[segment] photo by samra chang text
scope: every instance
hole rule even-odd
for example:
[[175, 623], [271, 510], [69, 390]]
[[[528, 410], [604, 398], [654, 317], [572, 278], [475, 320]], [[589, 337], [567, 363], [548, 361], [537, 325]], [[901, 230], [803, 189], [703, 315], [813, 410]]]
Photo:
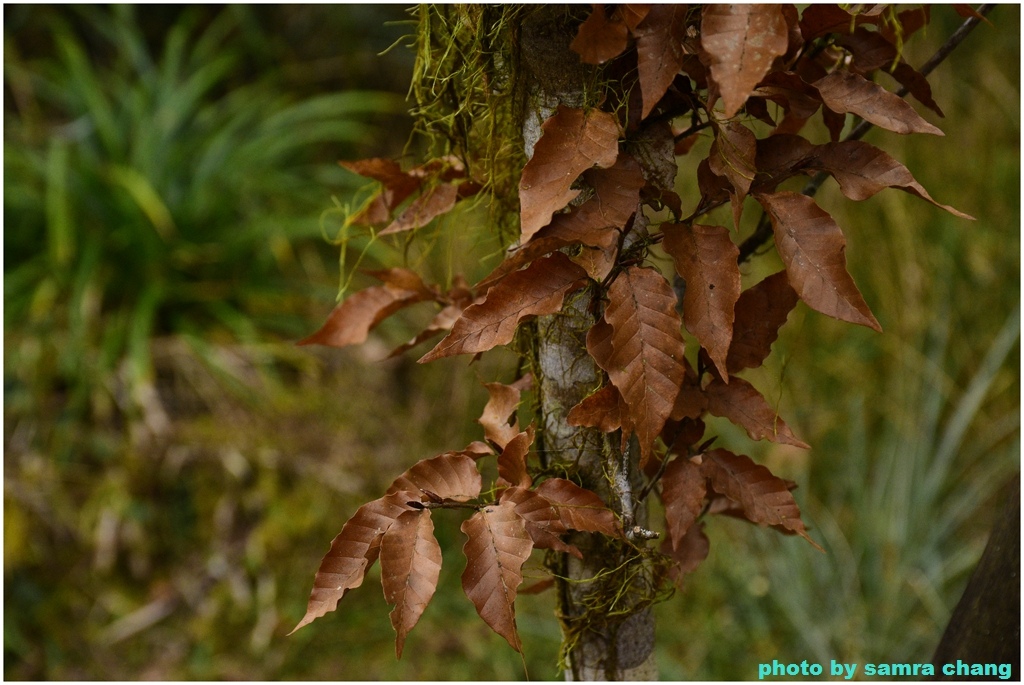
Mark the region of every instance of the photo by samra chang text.
[[798, 663], [787, 663], [774, 660], [770, 663], [758, 663], [758, 679], [763, 680], [767, 679], [772, 680], [784, 677], [840, 677], [849, 680], [857, 676], [889, 678], [902, 677], [932, 677], [940, 674], [949, 677], [984, 676], [1006, 680], [1010, 679], [1013, 674], [1011, 664], [971, 663], [959, 660], [955, 662], [938, 665], [929, 663], [846, 663], [835, 660], [831, 660], [826, 669], [821, 663], [805, 661]]

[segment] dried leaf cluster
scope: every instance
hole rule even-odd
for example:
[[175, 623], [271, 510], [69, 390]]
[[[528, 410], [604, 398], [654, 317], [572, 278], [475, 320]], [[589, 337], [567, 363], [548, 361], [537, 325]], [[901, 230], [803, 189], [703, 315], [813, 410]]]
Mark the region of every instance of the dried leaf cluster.
[[[463, 354], [475, 355], [512, 342], [524, 320], [557, 313], [582, 291], [596, 303], [585, 347], [605, 376], [605, 383], [569, 412], [568, 423], [615, 434], [624, 448], [635, 435], [649, 490], [660, 494], [666, 512], [662, 548], [675, 582], [700, 565], [710, 549], [703, 528], [707, 515], [728, 514], [810, 540], [791, 492], [794, 486], [743, 455], [711, 448], [702, 419], [710, 413], [739, 425], [751, 438], [807, 448], [762, 394], [738, 374], [761, 365], [798, 300], [826, 316], [881, 330], [847, 269], [843, 230], [812, 198], [780, 187], [790, 178], [826, 172], [849, 200], [863, 200], [888, 187], [903, 190], [959, 217], [968, 216], [934, 200], [902, 164], [869, 143], [841, 138], [851, 115], [898, 134], [942, 132], [874, 78], [893, 80], [940, 117], [926, 78], [901, 59], [901, 42], [929, 21], [929, 10], [874, 6], [855, 14], [836, 5], [685, 5], [594, 5], [570, 45], [582, 63], [600, 68], [607, 79], [601, 108], [557, 107], [520, 175], [520, 237], [501, 263], [474, 288], [461, 281], [444, 293], [403, 267], [371, 273], [382, 282], [341, 301], [321, 329], [301, 342], [340, 346], [361, 343], [379, 322], [402, 308], [431, 301], [439, 310], [428, 326], [396, 354], [444, 333], [422, 362]], [[511, 421], [530, 377], [509, 385], [489, 383], [490, 400], [480, 421], [486, 442], [419, 462], [399, 478], [382, 498], [362, 506], [345, 525], [321, 564], [302, 626], [332, 610], [379, 557], [399, 650], [435, 591], [441, 560], [431, 517], [435, 509], [467, 508], [464, 589], [484, 621], [518, 650], [514, 603], [527, 559], [535, 547], [581, 555], [563, 536], [569, 530], [597, 532], [639, 545], [599, 496], [566, 479], [543, 475], [532, 452], [536, 430]], [[470, 149], [463, 159], [439, 158], [406, 172], [388, 159], [344, 163], [348, 169], [380, 182], [380, 192], [354, 219], [387, 235], [422, 227], [486, 185], [486, 179], [471, 178]], [[785, 269], [743, 290], [738, 223], [748, 197], [764, 212]], [[687, 212], [675, 188], [676, 157], [687, 154], [698, 135], [712, 136], [709, 154], [699, 164], [700, 201]], [[711, 209], [730, 204], [735, 228], [701, 222]], [[677, 287], [647, 261], [658, 249], [671, 258]], [[816, 143], [800, 134], [819, 113], [830, 140]], [[499, 479], [484, 489], [478, 464], [495, 457]]]

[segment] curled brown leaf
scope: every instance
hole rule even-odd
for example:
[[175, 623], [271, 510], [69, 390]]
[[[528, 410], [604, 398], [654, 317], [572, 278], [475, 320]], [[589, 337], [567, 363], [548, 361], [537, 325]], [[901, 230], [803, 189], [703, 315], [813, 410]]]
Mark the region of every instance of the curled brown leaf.
[[415, 494], [417, 499], [423, 500], [426, 496], [421, 493], [430, 493], [442, 499], [463, 502], [479, 496], [482, 480], [474, 459], [466, 454], [446, 453], [430, 459], [421, 460], [396, 479], [387, 491], [389, 495], [400, 492]]

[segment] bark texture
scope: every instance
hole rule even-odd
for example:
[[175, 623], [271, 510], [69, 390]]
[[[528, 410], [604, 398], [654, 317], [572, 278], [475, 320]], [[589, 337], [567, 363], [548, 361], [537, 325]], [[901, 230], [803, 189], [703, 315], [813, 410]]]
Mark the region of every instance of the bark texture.
[[1009, 489], [1006, 501], [994, 526], [984, 552], [953, 614], [932, 660], [939, 680], [992, 680], [992, 676], [944, 675], [941, 668], [945, 664], [955, 664], [958, 660], [968, 664], [1012, 664], [1011, 680], [1020, 681], [1020, 654], [1021, 650], [1020, 627], [1020, 561], [1021, 557], [1020, 536], [1020, 477], [1018, 473]]
[[[568, 580], [559, 582], [559, 617], [562, 624], [567, 680], [648, 680], [658, 678], [654, 658], [654, 620], [650, 607], [652, 587], [645, 583], [645, 563], [630, 545], [592, 534], [576, 534], [571, 541], [584, 553], [582, 561], [561, 553], [553, 571]], [[646, 524], [646, 510], [633, 504], [633, 494], [640, 484], [635, 449], [622, 454], [618, 435], [608, 436], [594, 429], [573, 428], [566, 423], [566, 415], [571, 408], [600, 386], [603, 374], [586, 351], [586, 336], [600, 312], [591, 290], [582, 291], [556, 315], [540, 318], [537, 323], [536, 362], [542, 417], [542, 448], [550, 464], [559, 463], [582, 480], [582, 485], [600, 494], [607, 504], [621, 514], [627, 527]], [[523, 141], [528, 158], [541, 134], [540, 124], [561, 104], [572, 107], [584, 106], [584, 85], [593, 75], [568, 47], [579, 25], [570, 18], [566, 6], [541, 6], [524, 19], [520, 36], [522, 77], [525, 94]]]

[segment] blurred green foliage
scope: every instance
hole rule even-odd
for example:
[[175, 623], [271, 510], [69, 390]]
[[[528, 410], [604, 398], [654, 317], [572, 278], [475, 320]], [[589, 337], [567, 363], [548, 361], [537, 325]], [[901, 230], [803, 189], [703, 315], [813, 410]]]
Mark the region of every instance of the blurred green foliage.
[[[461, 591], [460, 517], [437, 517], [445, 561], [438, 592], [398, 661], [376, 570], [338, 611], [285, 638], [303, 613], [316, 564], [345, 519], [413, 462], [479, 438], [480, 380], [508, 380], [509, 360], [417, 366], [410, 358], [375, 362], [426, 322], [427, 310], [387, 320], [361, 349], [318, 353], [288, 343], [320, 325], [338, 291], [337, 248], [328, 244], [338, 205], [351, 203], [357, 180], [336, 166], [337, 158], [401, 154], [410, 125], [397, 117], [412, 66], [404, 48], [374, 57], [409, 30], [401, 7], [357, 6], [5, 7], [5, 318], [4, 675], [13, 679], [507, 679], [556, 677], [558, 629], [549, 595], [521, 596], [518, 611], [526, 662], [480, 621]], [[929, 656], [983, 546], [1001, 483], [1019, 464], [1019, 20], [1019, 7], [1000, 6], [929, 80], [946, 115], [943, 139], [873, 132], [871, 140], [905, 163], [934, 197], [979, 217], [969, 224], [896, 190], [854, 205], [826, 186], [818, 200], [847, 231], [849, 267], [886, 332], [880, 335], [797, 308], [764, 368], [749, 376], [812, 449], [809, 453], [757, 444], [723, 425], [723, 446], [747, 452], [801, 485], [795, 494], [827, 556], [799, 541], [726, 519], [709, 523], [713, 554], [674, 599], [659, 606], [658, 659], [664, 679], [752, 679], [761, 660], [921, 661]], [[409, 263], [443, 284], [459, 272], [478, 279], [496, 248], [470, 226], [485, 222], [486, 207], [439, 222], [430, 254], [408, 254]], [[950, 8], [934, 8], [934, 24], [907, 44], [906, 60], [920, 65], [960, 22]], [[781, 267], [771, 252], [751, 264], [748, 284]], [[358, 254], [367, 244], [353, 239], [345, 249]]]
[[[347, 189], [346, 177], [330, 157], [309, 152], [332, 145], [335, 155], [352, 155], [373, 132], [371, 118], [401, 110], [401, 99], [386, 93], [351, 91], [296, 99], [281, 87], [280, 78], [239, 79], [246, 67], [243, 42], [235, 34], [245, 27], [246, 11], [236, 8], [211, 17], [197, 9], [181, 11], [162, 39], [159, 52], [149, 45], [132, 6], [80, 7], [72, 14], [42, 9], [31, 20], [45, 26], [55, 54], [52, 58], [20, 58], [17, 36], [6, 42], [5, 78], [18, 110], [5, 125], [5, 324], [25, 339], [48, 342], [39, 349], [23, 349], [18, 367], [33, 374], [31, 385], [60, 386], [67, 395], [67, 412], [111, 414], [115, 405], [145, 404], [140, 388], [154, 382], [150, 340], [173, 332], [206, 342], [257, 342], [267, 330], [294, 335], [305, 328], [292, 284], [302, 272], [293, 243], [321, 235], [316, 213], [329, 189]], [[113, 397], [101, 380], [117, 374], [126, 398]]]

